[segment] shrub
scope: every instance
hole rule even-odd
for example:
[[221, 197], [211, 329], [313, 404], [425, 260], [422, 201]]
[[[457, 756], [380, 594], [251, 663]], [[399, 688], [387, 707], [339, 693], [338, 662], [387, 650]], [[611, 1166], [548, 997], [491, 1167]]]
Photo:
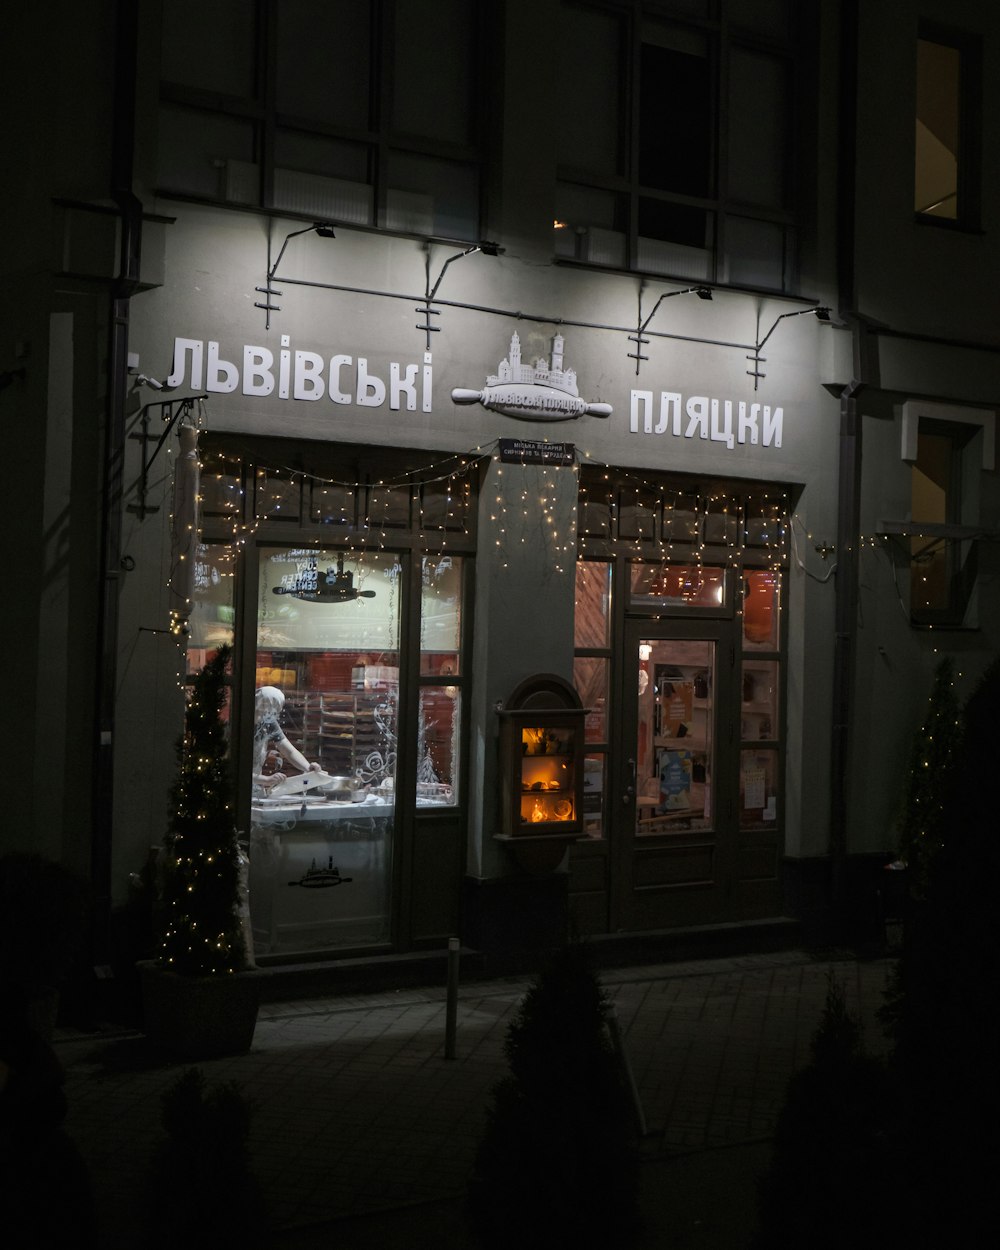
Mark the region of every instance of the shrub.
[[528, 992], [508, 1030], [505, 1047], [510, 1073], [495, 1086], [470, 1190], [470, 1214], [474, 1230], [482, 1246], [524, 1250], [562, 1245], [582, 1249], [632, 1246], [638, 1233], [638, 1156], [630, 1097], [606, 1027], [609, 1007], [598, 980], [579, 946], [563, 950]]
[[238, 1084], [228, 1081], [210, 1089], [200, 1068], [188, 1068], [161, 1097], [162, 1125], [168, 1135], [153, 1156], [152, 1222], [158, 1246], [165, 1248], [182, 1245], [192, 1250], [218, 1250], [219, 1246], [237, 1245], [246, 1250], [260, 1250], [269, 1244], [261, 1197], [249, 1164], [249, 1142], [252, 1108]]
[[804, 1245], [819, 1250], [847, 1245], [858, 1247], [890, 1245], [898, 1226], [895, 1142], [898, 1107], [893, 1083], [885, 1064], [865, 1052], [859, 1024], [846, 1008], [843, 988], [831, 977], [821, 1021], [812, 1040], [812, 1063], [792, 1078], [776, 1129], [772, 1162], [759, 1187], [759, 1226], [755, 1250], [800, 1250]]

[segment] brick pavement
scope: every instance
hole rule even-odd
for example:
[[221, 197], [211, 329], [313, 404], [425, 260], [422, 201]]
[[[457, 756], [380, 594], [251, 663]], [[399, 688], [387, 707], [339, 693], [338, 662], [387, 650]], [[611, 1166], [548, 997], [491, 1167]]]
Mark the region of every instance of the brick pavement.
[[[235, 1079], [253, 1099], [252, 1159], [273, 1227], [288, 1231], [417, 1203], [443, 1202], [463, 1194], [493, 1083], [506, 1071], [502, 1050], [507, 1025], [527, 986], [523, 979], [463, 984], [458, 1005], [456, 1059], [444, 1059], [445, 992], [443, 987], [264, 1004], [250, 1054], [199, 1064], [210, 1083]], [[798, 951], [604, 971], [601, 978], [616, 1009], [649, 1132], [645, 1157], [679, 1158], [764, 1141], [771, 1135], [789, 1077], [808, 1060], [810, 1040], [820, 1017], [831, 973], [843, 984], [849, 1008], [862, 1018], [869, 1049], [878, 1050], [882, 1039], [875, 1020], [889, 966], [886, 960], [816, 959]], [[56, 1049], [67, 1071], [68, 1129], [92, 1170], [106, 1250], [127, 1250], [143, 1242], [145, 1190], [153, 1148], [161, 1137], [159, 1098], [187, 1065], [158, 1061], [139, 1034], [95, 1037], [61, 1031]]]

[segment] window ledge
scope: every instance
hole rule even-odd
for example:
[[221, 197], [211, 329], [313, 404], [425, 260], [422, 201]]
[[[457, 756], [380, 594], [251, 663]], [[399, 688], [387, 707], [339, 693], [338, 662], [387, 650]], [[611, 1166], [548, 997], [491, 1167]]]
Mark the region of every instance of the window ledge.
[[949, 523], [922, 522], [915, 520], [899, 521], [882, 519], [876, 522], [876, 530], [878, 534], [964, 540], [971, 540], [983, 537], [984, 533], [981, 527]]

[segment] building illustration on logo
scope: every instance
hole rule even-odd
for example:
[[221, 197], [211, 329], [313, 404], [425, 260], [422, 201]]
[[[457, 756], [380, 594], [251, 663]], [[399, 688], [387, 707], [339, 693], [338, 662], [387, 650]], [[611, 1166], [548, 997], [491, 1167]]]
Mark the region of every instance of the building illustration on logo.
[[508, 356], [499, 363], [496, 374], [488, 375], [483, 390], [456, 388], [450, 393], [455, 404], [479, 403], [486, 409], [524, 420], [547, 422], [575, 419], [585, 415], [606, 418], [611, 415], [612, 406], [604, 403], [589, 403], [579, 397], [576, 371], [564, 367], [564, 337], [558, 333], [553, 336], [551, 358], [538, 357], [533, 364], [522, 363], [520, 337], [515, 331], [511, 338]]

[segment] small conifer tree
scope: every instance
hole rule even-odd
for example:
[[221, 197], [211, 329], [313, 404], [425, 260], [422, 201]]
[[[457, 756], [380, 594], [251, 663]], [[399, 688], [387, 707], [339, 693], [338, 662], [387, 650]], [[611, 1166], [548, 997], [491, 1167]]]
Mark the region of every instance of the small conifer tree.
[[633, 1245], [638, 1233], [638, 1157], [632, 1103], [606, 1027], [609, 1008], [603, 989], [580, 948], [570, 947], [560, 953], [528, 992], [508, 1030], [505, 1047], [510, 1073], [495, 1086], [470, 1190], [470, 1217], [481, 1246], [525, 1250], [569, 1246], [582, 1250]]
[[895, 1086], [883, 1062], [865, 1052], [860, 1024], [847, 1008], [843, 988], [831, 975], [823, 1014], [811, 1042], [811, 1063], [792, 1078], [776, 1128], [771, 1166], [758, 1183], [758, 1227], [752, 1250], [797, 1250], [805, 1246], [828, 1250], [850, 1245], [863, 1247], [890, 1245], [899, 1226], [897, 1203], [901, 1185], [895, 1147], [899, 1111]]
[[[992, 1196], [1000, 1153], [995, 1130], [1000, 1112], [1000, 934], [995, 894], [1000, 868], [1000, 842], [993, 782], [1000, 757], [1000, 661], [993, 661], [962, 709], [962, 748], [957, 757], [942, 825], [947, 835], [928, 863], [925, 886], [905, 922], [902, 951], [885, 1011], [894, 1041], [892, 1060], [909, 1101], [906, 1139], [914, 1192], [920, 1196], [923, 1227], [934, 1232], [926, 1244], [986, 1244], [1000, 1236], [1000, 1220]], [[981, 1235], [990, 1226], [993, 1235]]]
[[239, 891], [239, 856], [225, 726], [221, 715], [225, 697], [225, 676], [232, 648], [223, 646], [195, 677], [185, 714], [185, 728], [177, 743], [178, 772], [170, 794], [170, 825], [163, 858], [162, 931], [158, 960], [165, 968], [188, 976], [234, 972], [246, 966], [245, 947], [238, 913]]
[[167, 1136], [157, 1145], [152, 1161], [149, 1195], [152, 1243], [159, 1250], [171, 1250], [182, 1245], [188, 1250], [216, 1250], [223, 1246], [237, 1246], [244, 1250], [262, 1250], [272, 1244], [262, 1193], [251, 1166], [250, 1138], [253, 1106], [240, 1085], [229, 1080], [210, 1087], [200, 1067], [186, 1069], [161, 1096], [161, 1122]]
[[921, 897], [926, 889], [930, 861], [941, 849], [946, 838], [951, 786], [961, 747], [962, 727], [961, 709], [954, 688], [954, 673], [951, 661], [946, 658], [938, 664], [924, 722], [914, 737], [906, 778], [902, 810], [899, 825], [901, 858], [909, 868], [909, 890], [914, 897]]

